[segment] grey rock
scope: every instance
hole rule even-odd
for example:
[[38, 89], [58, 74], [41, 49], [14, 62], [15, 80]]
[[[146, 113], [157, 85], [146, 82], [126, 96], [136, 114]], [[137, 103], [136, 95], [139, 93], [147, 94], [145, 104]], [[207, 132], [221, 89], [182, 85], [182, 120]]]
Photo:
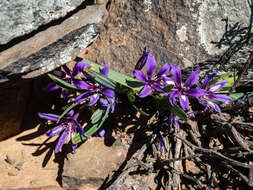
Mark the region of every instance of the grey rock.
[[211, 55], [220, 54], [224, 52], [228, 48], [222, 47], [224, 48], [219, 49], [212, 44], [211, 41], [215, 41], [215, 42], [219, 41], [224, 33], [225, 29], [225, 23], [221, 20], [228, 18], [230, 24], [234, 24], [238, 21], [242, 26], [246, 26], [249, 24], [250, 12], [250, 8], [247, 0], [233, 1], [235, 0], [199, 0], [200, 4], [198, 12], [199, 12], [198, 21], [199, 22], [198, 29], [199, 34], [201, 43], [206, 52]]
[[73, 55], [75, 49], [81, 50], [88, 46], [92, 42], [95, 40], [99, 32], [99, 27], [95, 24], [92, 24], [85, 26], [76, 31], [74, 31], [56, 42], [44, 48], [32, 55], [26, 58], [18, 60], [18, 61], [13, 63], [5, 68], [0, 72], [2, 78], [5, 77], [12, 79], [22, 76], [25, 78], [29, 78], [33, 76], [38, 76], [42, 74], [46, 73], [60, 66], [69, 62], [75, 58], [75, 54]]
[[100, 27], [106, 17], [107, 13], [104, 5], [91, 5], [93, 6], [88, 6], [84, 9], [80, 10], [59, 24], [50, 27], [46, 30], [42, 31], [31, 37], [0, 53], [0, 82], [4, 82], [10, 79], [29, 78], [33, 78], [53, 70], [58, 67], [71, 61], [84, 49], [95, 40], [100, 31]]
[[54, 20], [64, 16], [71, 11], [75, 9], [85, 1], [83, 0], [18, 0], [14, 1], [6, 0], [2, 0], [0, 3], [0, 44], [6, 44], [11, 40], [18, 37], [29, 33], [35, 30], [42, 25], [44, 25]]

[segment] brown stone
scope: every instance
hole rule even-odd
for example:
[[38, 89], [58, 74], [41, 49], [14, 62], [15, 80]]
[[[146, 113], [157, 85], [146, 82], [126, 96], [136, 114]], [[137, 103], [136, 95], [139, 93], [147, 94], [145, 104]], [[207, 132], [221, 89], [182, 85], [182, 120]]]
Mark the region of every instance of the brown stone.
[[[36, 128], [30, 129], [6, 140], [0, 142], [0, 169], [1, 173], [0, 182], [0, 189], [5, 190], [58, 190], [62, 189], [56, 180], [58, 173], [58, 163], [54, 162], [55, 157], [52, 151], [50, 155], [50, 147], [45, 146], [51, 143], [57, 139], [53, 138], [49, 140], [43, 145], [41, 144], [49, 138], [43, 133], [40, 133], [39, 127], [43, 128], [46, 126], [37, 126]], [[10, 160], [15, 160], [15, 163], [12, 165], [5, 161], [7, 156]], [[18, 171], [15, 167], [20, 163], [22, 163], [22, 167]], [[47, 159], [47, 164], [42, 164], [46, 161]]]
[[154, 55], [159, 66], [160, 67], [166, 62], [179, 64], [185, 67], [191, 66], [197, 62], [203, 61], [207, 56], [203, 48], [201, 47], [197, 30], [197, 20], [192, 19], [192, 12], [194, 12], [197, 5], [193, 5], [189, 5], [177, 0], [169, 1], [158, 0], [142, 1], [130, 1], [112, 0], [109, 6], [108, 11], [109, 15], [99, 37], [88, 49], [84, 51], [82, 56], [85, 58], [95, 62], [101, 64], [105, 61], [109, 61], [111, 68], [124, 74], [132, 75], [132, 71], [142, 52], [144, 47], [149, 47]]
[[225, 23], [221, 19], [228, 18], [230, 24], [234, 24], [238, 22], [244, 26], [249, 23], [250, 10], [247, 1], [219, 0], [156, 0], [134, 1], [111, 0], [108, 6], [109, 15], [101, 32], [98, 38], [88, 49], [83, 51], [82, 57], [103, 65], [104, 61], [109, 61], [110, 67], [115, 70], [125, 74], [131, 75], [135, 65], [142, 53], [144, 47], [150, 47], [160, 68], [166, 62], [174, 64], [178, 64], [183, 67], [189, 67], [213, 57], [215, 55], [220, 55], [227, 47], [220, 49], [215, 46], [211, 41], [218, 42], [221, 38], [225, 31]]
[[105, 179], [113, 170], [117, 170], [120, 165], [125, 159], [126, 152], [123, 148], [118, 146], [112, 147], [108, 147], [104, 145], [104, 138], [93, 138], [90, 139], [78, 148], [75, 154], [69, 156], [65, 163], [64, 167], [63, 178], [63, 184], [64, 188], [68, 189], [78, 189], [82, 186], [82, 189], [98, 189], [102, 184]]
[[185, 164], [186, 168], [186, 172], [189, 173], [197, 174], [200, 173], [200, 170], [193, 161], [187, 160], [186, 160]]

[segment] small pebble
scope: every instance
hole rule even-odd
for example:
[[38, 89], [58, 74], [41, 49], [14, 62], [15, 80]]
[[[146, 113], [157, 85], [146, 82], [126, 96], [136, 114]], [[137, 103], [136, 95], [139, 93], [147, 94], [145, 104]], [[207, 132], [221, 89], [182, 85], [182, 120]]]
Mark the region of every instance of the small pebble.
[[22, 168], [23, 163], [21, 162], [19, 162], [15, 167], [19, 172]]
[[17, 174], [16, 173], [8, 172], [8, 176], [17, 176]]
[[9, 157], [11, 156], [6, 155], [5, 161], [9, 164], [12, 165], [15, 163], [15, 160], [13, 160]]

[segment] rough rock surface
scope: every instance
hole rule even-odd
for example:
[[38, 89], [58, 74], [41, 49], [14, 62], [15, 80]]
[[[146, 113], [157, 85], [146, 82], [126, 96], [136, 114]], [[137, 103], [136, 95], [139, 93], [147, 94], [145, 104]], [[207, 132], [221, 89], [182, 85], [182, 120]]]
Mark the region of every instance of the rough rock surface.
[[[35, 135], [39, 133], [38, 128], [34, 128], [34, 129], [26, 131], [22, 133], [15, 137], [10, 138], [0, 143], [0, 168], [1, 172], [0, 185], [0, 189], [5, 190], [17, 190], [21, 189], [26, 190], [26, 189], [43, 190], [60, 190], [60, 187], [56, 180], [58, 171], [58, 163], [54, 163], [54, 154], [50, 155], [49, 160], [44, 168], [41, 164], [47, 159], [46, 155], [50, 152], [49, 149], [50, 142], [55, 141], [53, 139], [48, 141], [43, 145], [41, 145], [47, 138], [44, 134], [40, 136]], [[23, 140], [16, 140], [23, 137]], [[40, 145], [44, 147], [39, 147]]]
[[226, 48], [217, 49], [213, 44], [209, 42], [213, 41], [216, 42], [220, 40], [225, 30], [225, 22], [221, 20], [228, 18], [230, 24], [234, 24], [238, 22], [243, 26], [247, 26], [249, 24], [250, 12], [250, 8], [247, 0], [236, 1], [232, 0], [199, 0], [199, 2], [202, 2], [199, 7], [199, 24], [198, 29], [201, 43], [209, 55], [219, 54], [222, 53]]
[[82, 56], [85, 58], [101, 64], [107, 60], [112, 68], [123, 73], [131, 75], [135, 64], [142, 53], [144, 47], [150, 47], [160, 67], [166, 62], [175, 64], [179, 64], [184, 67], [189, 67], [193, 65], [204, 61], [220, 51], [211, 41], [216, 41], [221, 38], [225, 30], [225, 23], [220, 20], [228, 17], [229, 23], [241, 22], [247, 24], [249, 21], [249, 10], [247, 0], [238, 1], [208, 0], [181, 0], [183, 1], [173, 0], [168, 1], [160, 0], [145, 0], [131, 1], [111, 0], [108, 9], [109, 15], [99, 37], [94, 44], [84, 51]]
[[18, 78], [20, 77], [27, 78], [35, 77], [50, 71], [74, 59], [78, 54], [82, 50], [95, 40], [99, 32], [100, 25], [102, 24], [107, 12], [104, 5], [96, 5], [88, 6], [84, 9], [79, 10], [79, 11], [63, 21], [59, 24], [50, 27], [45, 30], [38, 33], [32, 37], [27, 39], [0, 53], [0, 82], [3, 82], [9, 79]]
[[[56, 138], [49, 139], [45, 134], [46, 129], [43, 124], [39, 125], [36, 123], [37, 127], [25, 131], [14, 137], [8, 139], [0, 143], [0, 172], [1, 170], [0, 187], [1, 190], [52, 190], [75, 189], [97, 189], [103, 182], [103, 181], [112, 170], [118, 169], [118, 167], [125, 158], [126, 151], [121, 146], [113, 147], [108, 147], [104, 145], [104, 138], [92, 138], [90, 139], [79, 147], [76, 154], [67, 153], [68, 149], [67, 146], [63, 147], [63, 151], [56, 155], [53, 152]], [[62, 171], [64, 169], [63, 188], [60, 188]], [[79, 182], [83, 182], [78, 185], [75, 183], [71, 184], [74, 186], [67, 186], [72, 182]]]
[[53, 20], [63, 17], [68, 13], [75, 9], [85, 1], [83, 0], [23, 0], [9, 1], [3, 0], [5, 1], [0, 1], [0, 45], [5, 44], [17, 37], [22, 36], [31, 32], [35, 30], [39, 27], [48, 23]]
[[70, 155], [66, 161], [64, 166], [64, 170], [62, 175], [63, 177], [63, 187], [66, 189], [98, 189], [103, 183], [105, 179], [112, 171], [117, 169], [124, 160], [126, 155], [126, 151], [120, 146], [112, 147], [108, 147], [104, 145], [104, 139], [100, 138], [93, 138], [85, 142], [82, 146], [78, 148], [76, 154]]

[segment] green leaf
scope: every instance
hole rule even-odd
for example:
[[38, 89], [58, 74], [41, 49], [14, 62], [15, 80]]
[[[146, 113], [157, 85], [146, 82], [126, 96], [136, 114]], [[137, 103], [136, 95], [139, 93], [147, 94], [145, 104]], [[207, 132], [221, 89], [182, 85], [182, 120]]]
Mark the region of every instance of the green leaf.
[[249, 92], [251, 93], [248, 93], [248, 97], [249, 97], [253, 96], [253, 92]]
[[[108, 117], [109, 115], [109, 113], [105, 111], [103, 114], [102, 118], [96, 123], [95, 124], [89, 123], [84, 129], [85, 134], [89, 136], [91, 136], [96, 133], [103, 124]], [[86, 137], [82, 136], [79, 132], [73, 139], [73, 143], [76, 144], [80, 142], [82, 142], [86, 140]]]
[[150, 115], [142, 110], [140, 109], [142, 108], [139, 108], [133, 104], [132, 105], [137, 111], [138, 112], [143, 115], [145, 116], [149, 116]]
[[61, 88], [62, 88], [66, 89], [80, 92], [84, 92], [85, 90], [78, 88], [75, 86], [71, 84], [70, 84], [63, 80], [51, 74], [48, 74], [49, 76], [57, 85], [58, 86]]
[[116, 88], [116, 84], [111, 81], [110, 79], [103, 75], [94, 71], [91, 70], [87, 72], [90, 76], [94, 78], [96, 81], [97, 82], [103, 86], [107, 88], [109, 88], [113, 90], [117, 89]]
[[74, 103], [70, 106], [60, 115], [59, 120], [63, 117], [72, 109], [76, 106], [78, 105], [78, 103]]
[[226, 80], [226, 79], [231, 73], [232, 72], [227, 72], [223, 74], [222, 75], [217, 77], [214, 79], [210, 81], [208, 86], [209, 86], [218, 82], [220, 82]]
[[91, 123], [94, 124], [98, 122], [102, 117], [105, 111], [106, 110], [101, 109], [98, 109], [92, 114], [91, 119]]
[[171, 90], [173, 87], [173, 85], [167, 85], [167, 86], [163, 88], [163, 91], [167, 92], [171, 92]]
[[187, 121], [187, 116], [183, 109], [182, 109], [178, 106], [169, 106], [170, 111], [175, 115], [181, 118], [182, 120]]
[[131, 101], [131, 103], [135, 102], [136, 98], [133, 94], [127, 94], [127, 97], [130, 103]]
[[[136, 79], [120, 73], [115, 71], [111, 69], [110, 69], [108, 78], [115, 82], [132, 89], [138, 91], [139, 91], [143, 88], [144, 84], [144, 83]], [[99, 73], [102, 68], [103, 68], [102, 66], [87, 60], [83, 60], [86, 62], [91, 65], [92, 69], [96, 72]]]
[[232, 93], [229, 95], [232, 99], [232, 101], [234, 101], [244, 96], [244, 93]]

